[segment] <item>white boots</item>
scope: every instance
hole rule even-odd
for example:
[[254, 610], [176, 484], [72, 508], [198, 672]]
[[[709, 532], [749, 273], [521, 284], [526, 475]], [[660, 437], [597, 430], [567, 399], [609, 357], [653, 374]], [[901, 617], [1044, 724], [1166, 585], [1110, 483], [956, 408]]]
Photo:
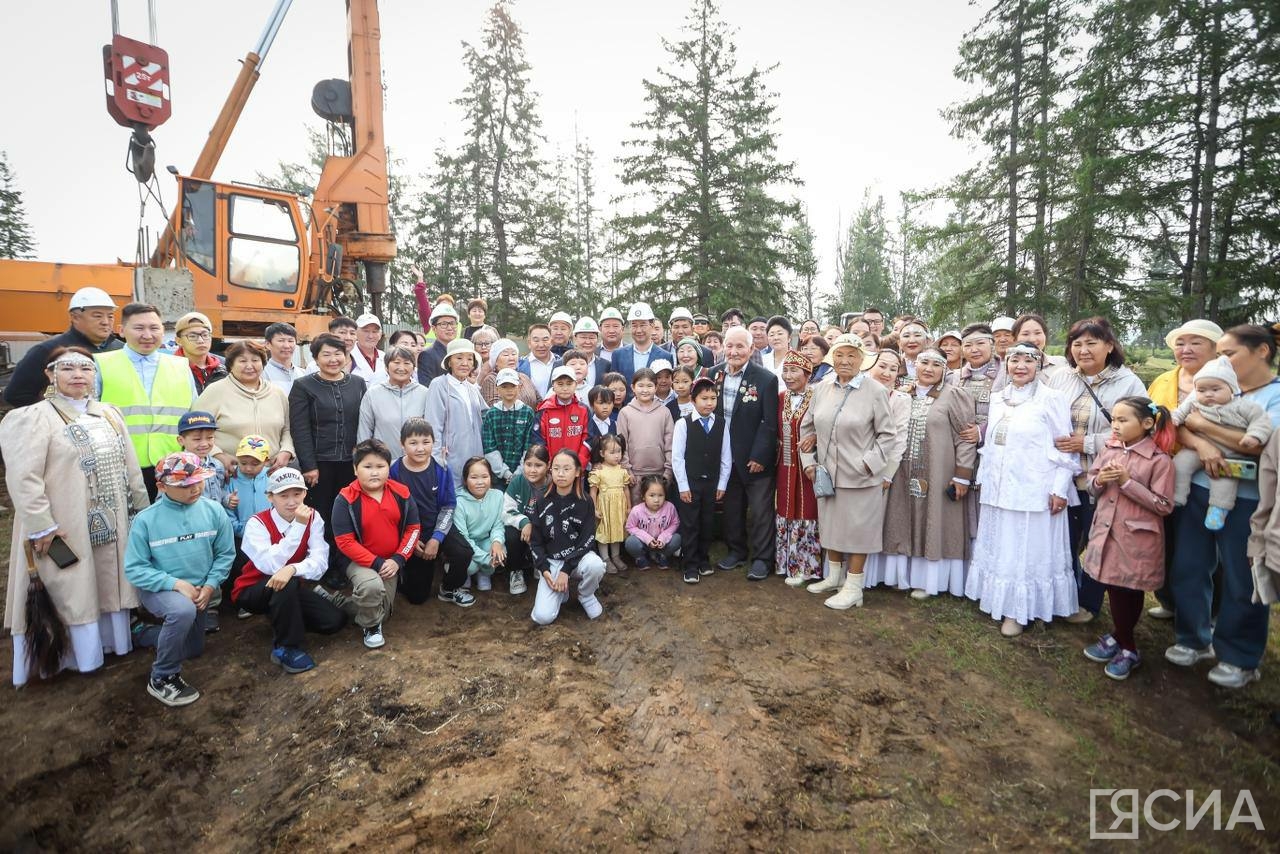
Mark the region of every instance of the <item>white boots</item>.
[[828, 593], [839, 590], [845, 579], [845, 562], [835, 563], [828, 561], [827, 566], [828, 571], [824, 579], [808, 586], [806, 590], [811, 593]]
[[863, 603], [863, 590], [864, 576], [862, 572], [845, 574], [841, 564], [841, 575], [845, 577], [838, 593], [824, 602], [827, 607], [839, 610], [844, 610], [854, 607], [860, 607]]

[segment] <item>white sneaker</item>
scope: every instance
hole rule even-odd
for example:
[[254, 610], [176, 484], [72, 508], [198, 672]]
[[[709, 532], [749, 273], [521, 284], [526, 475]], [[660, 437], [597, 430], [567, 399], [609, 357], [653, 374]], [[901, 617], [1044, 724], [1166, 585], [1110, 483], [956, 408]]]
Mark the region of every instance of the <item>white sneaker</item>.
[[1169, 620], [1173, 618], [1174, 612], [1170, 609], [1158, 605], [1147, 610], [1147, 613], [1151, 618], [1161, 620]]
[[787, 586], [796, 587], [802, 586], [809, 580], [802, 575], [788, 576], [784, 581]]
[[911, 599], [919, 601], [931, 598], [933, 594], [930, 593], [923, 589], [916, 589], [911, 592], [910, 597]]
[[476, 579], [476, 589], [481, 592], [486, 592], [492, 590], [492, 580], [490, 574], [478, 573]]
[[1243, 688], [1252, 682], [1260, 679], [1260, 671], [1256, 669], [1249, 670], [1224, 662], [1219, 662], [1208, 674], [1208, 680], [1222, 687], [1236, 689]]
[[370, 649], [375, 649], [380, 648], [385, 645], [385, 639], [382, 630], [381, 623], [375, 626], [364, 628], [363, 644]]
[[509, 576], [509, 593], [512, 595], [519, 595], [524, 594], [527, 590], [527, 586], [522, 572], [516, 570], [512, 570]]
[[1210, 660], [1216, 657], [1212, 646], [1197, 650], [1181, 644], [1177, 644], [1166, 649], [1165, 654], [1166, 660], [1173, 664], [1183, 667], [1190, 667], [1203, 660]]
[[599, 617], [603, 611], [603, 607], [594, 594], [579, 600], [588, 618], [593, 620]]

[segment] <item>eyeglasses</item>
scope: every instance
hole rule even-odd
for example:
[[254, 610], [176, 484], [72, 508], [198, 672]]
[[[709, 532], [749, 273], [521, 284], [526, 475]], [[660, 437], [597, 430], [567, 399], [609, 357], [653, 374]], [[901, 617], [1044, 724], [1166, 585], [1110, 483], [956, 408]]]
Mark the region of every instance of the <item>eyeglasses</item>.
[[195, 341], [204, 341], [211, 340], [211, 334], [208, 332], [185, 332], [182, 337]]
[[457, 321], [449, 319], [437, 321], [434, 325], [439, 327], [448, 328], [454, 328], [458, 325]]

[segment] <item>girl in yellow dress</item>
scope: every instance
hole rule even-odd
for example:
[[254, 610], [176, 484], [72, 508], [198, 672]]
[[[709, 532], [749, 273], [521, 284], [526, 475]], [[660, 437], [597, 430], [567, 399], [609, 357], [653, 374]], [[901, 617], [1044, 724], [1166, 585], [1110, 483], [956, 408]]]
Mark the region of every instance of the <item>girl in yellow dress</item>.
[[629, 486], [632, 476], [622, 467], [623, 451], [622, 439], [615, 434], [606, 434], [597, 441], [592, 452], [592, 467], [588, 479], [591, 497], [595, 505], [598, 522], [596, 537], [598, 551], [610, 574], [626, 568], [621, 555], [627, 517], [630, 510]]

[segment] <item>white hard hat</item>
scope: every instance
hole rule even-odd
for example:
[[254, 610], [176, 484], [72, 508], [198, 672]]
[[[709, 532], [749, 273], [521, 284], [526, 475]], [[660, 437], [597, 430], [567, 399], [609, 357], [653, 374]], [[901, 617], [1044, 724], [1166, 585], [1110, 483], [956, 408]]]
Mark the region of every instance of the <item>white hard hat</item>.
[[649, 304], [642, 302], [636, 302], [630, 308], [628, 314], [628, 320], [633, 321], [651, 321], [656, 318]]
[[572, 326], [573, 324], [573, 318], [567, 312], [561, 311], [557, 311], [550, 316], [549, 324], [560, 322]]
[[89, 286], [77, 290], [71, 298], [69, 306], [70, 310], [93, 308], [116, 308], [115, 304], [111, 297], [100, 288]]
[[586, 333], [599, 334], [599, 328], [595, 320], [589, 316], [585, 315], [579, 319], [574, 326], [573, 333], [576, 335], [580, 333]]
[[684, 319], [692, 322], [694, 318], [689, 309], [682, 307], [677, 307], [672, 312], [668, 321], [673, 322], [679, 319]]

